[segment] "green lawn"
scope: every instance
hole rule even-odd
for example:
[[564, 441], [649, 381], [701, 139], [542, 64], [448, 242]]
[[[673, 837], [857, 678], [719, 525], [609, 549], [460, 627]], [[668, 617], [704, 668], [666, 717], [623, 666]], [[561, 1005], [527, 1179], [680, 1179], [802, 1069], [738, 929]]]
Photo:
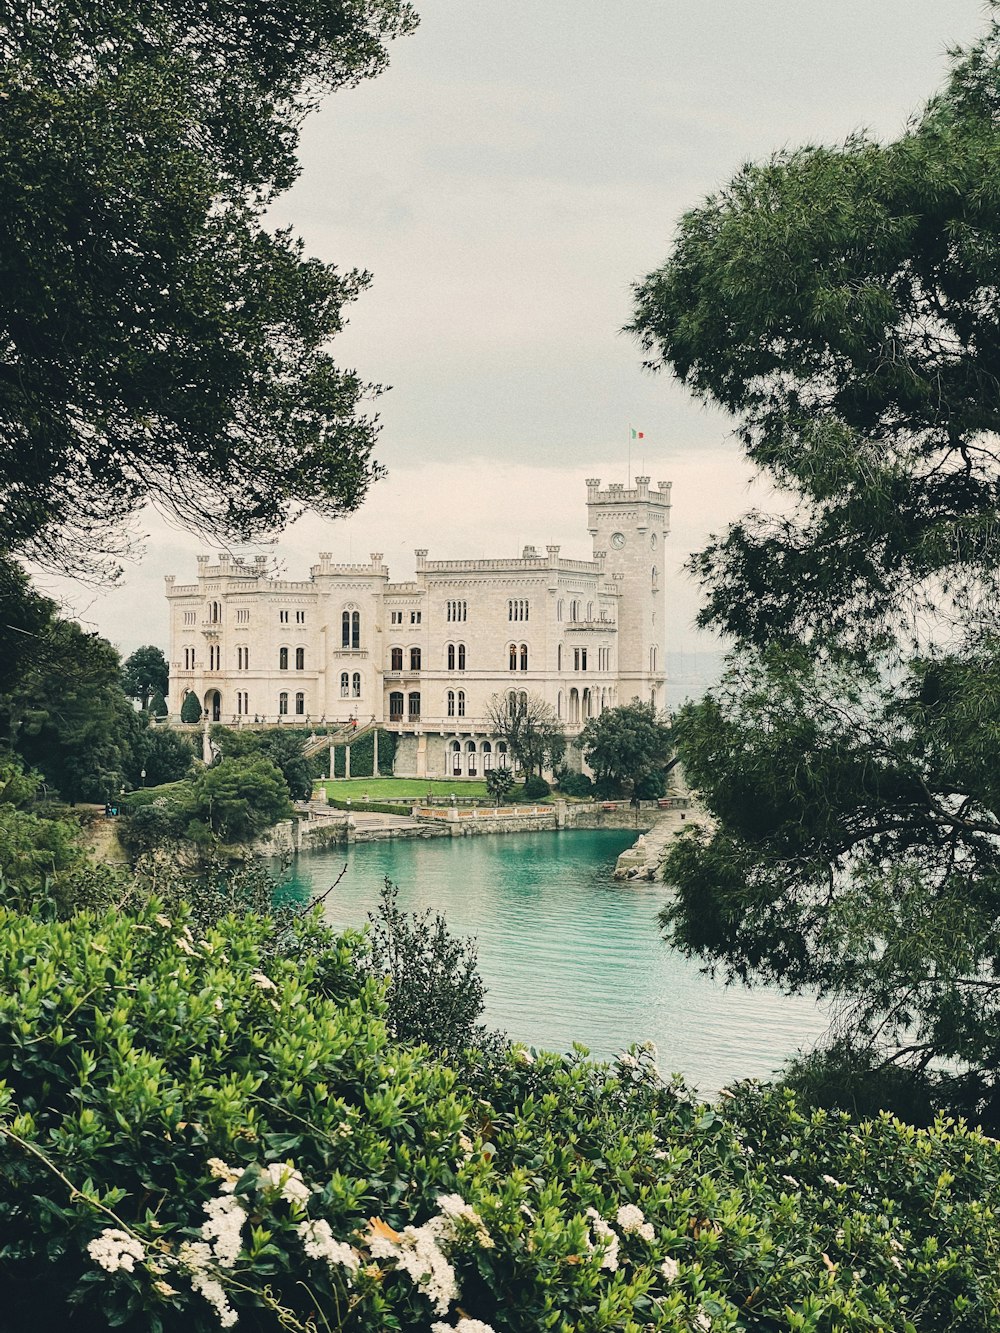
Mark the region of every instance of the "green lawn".
[[402, 778], [351, 778], [353, 779], [323, 780], [316, 784], [317, 789], [324, 791], [341, 800], [361, 801], [366, 793], [373, 800], [408, 799], [419, 800], [430, 794], [436, 797], [447, 797], [453, 793], [460, 798], [485, 798], [487, 794], [485, 783], [476, 781], [459, 781], [455, 782]]

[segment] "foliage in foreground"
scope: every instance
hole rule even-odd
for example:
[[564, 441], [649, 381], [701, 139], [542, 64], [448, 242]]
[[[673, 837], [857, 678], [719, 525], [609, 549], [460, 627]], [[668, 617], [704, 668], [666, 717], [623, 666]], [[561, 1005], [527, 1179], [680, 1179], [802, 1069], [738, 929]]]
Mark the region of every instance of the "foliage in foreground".
[[515, 1049], [474, 1062], [462, 1077], [422, 1048], [401, 1048], [388, 1038], [378, 985], [359, 978], [349, 937], [297, 957], [265, 956], [271, 923], [254, 915], [194, 930], [183, 908], [166, 915], [154, 901], [135, 913], [83, 914], [59, 924], [1, 911], [0, 996], [0, 1234], [7, 1327], [206, 1331], [237, 1324], [244, 1329], [463, 1330], [467, 1333], [598, 1330], [985, 1329], [1000, 1315], [997, 1209], [1000, 1156], [996, 1144], [958, 1126], [915, 1131], [885, 1116], [860, 1126], [821, 1112], [802, 1118], [789, 1095], [741, 1088], [724, 1113], [697, 1104], [656, 1077], [648, 1051], [633, 1053], [611, 1067]]
[[1000, 614], [998, 453], [1000, 325], [1000, 23], [993, 17], [981, 42], [953, 54], [948, 82], [893, 142], [855, 134], [838, 147], [799, 147], [742, 169], [729, 186], [684, 216], [668, 263], [639, 286], [634, 327], [655, 364], [667, 366], [697, 395], [730, 412], [747, 455], [787, 497], [782, 514], [750, 512], [690, 561], [708, 596], [699, 623], [732, 637], [738, 647], [726, 682], [678, 720], [678, 744], [687, 774], [713, 818], [712, 832], [689, 831], [668, 857], [667, 877], [679, 890], [664, 919], [673, 942], [724, 971], [797, 989], [822, 988], [844, 999], [837, 1047], [798, 1075], [825, 1099], [838, 1095], [834, 1070], [853, 1056], [850, 1097], [936, 1100], [1000, 1126]]
[[355, 509], [378, 470], [369, 460], [378, 426], [363, 401], [374, 393], [351, 371], [337, 368], [326, 349], [368, 276], [306, 258], [296, 237], [265, 227], [267, 206], [297, 175], [295, 153], [302, 117], [324, 94], [376, 75], [387, 62], [386, 43], [414, 27], [413, 11], [397, 0], [280, 0], [268, 8], [233, 0], [211, 5], [53, 0], [40, 7], [9, 6], [0, 41], [3, 84], [0, 222], [9, 244], [1, 302], [0, 477], [6, 501], [0, 515], [0, 546], [66, 568], [100, 572], [128, 539], [123, 529], [130, 514], [147, 499], [201, 531], [238, 538], [265, 531], [306, 503], [330, 515]]

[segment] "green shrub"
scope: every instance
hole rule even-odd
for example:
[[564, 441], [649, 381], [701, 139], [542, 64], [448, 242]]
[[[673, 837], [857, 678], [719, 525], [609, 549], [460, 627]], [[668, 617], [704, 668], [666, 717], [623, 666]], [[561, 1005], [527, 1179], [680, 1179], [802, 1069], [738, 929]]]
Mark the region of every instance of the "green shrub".
[[589, 776], [581, 772], [576, 772], [566, 767], [558, 769], [556, 776], [559, 788], [562, 793], [571, 797], [587, 797], [593, 794], [594, 784]]
[[[372, 774], [373, 764], [373, 738], [376, 732], [370, 732], [351, 743], [351, 770], [354, 777], [362, 777]], [[392, 776], [397, 740], [396, 734], [379, 729], [377, 733], [378, 737], [379, 770], [382, 775]], [[334, 777], [345, 777], [345, 747], [341, 744], [335, 748], [334, 760], [335, 766]], [[322, 763], [328, 764], [328, 750], [321, 758]], [[320, 776], [329, 769], [323, 766], [316, 775]]]
[[996, 1144], [959, 1125], [917, 1131], [887, 1116], [859, 1124], [822, 1111], [803, 1116], [788, 1092], [740, 1087], [716, 1110], [659, 1081], [650, 1050], [634, 1051], [611, 1066], [515, 1049], [460, 1058], [461, 1076], [427, 1052], [390, 1043], [378, 985], [359, 976], [351, 937], [283, 958], [269, 953], [274, 924], [254, 915], [207, 925], [154, 901], [140, 908], [50, 922], [0, 910], [0, 1220], [5, 1328], [209, 1333], [235, 1321], [246, 1331], [336, 1328], [364, 1333], [461, 1328], [457, 1309], [500, 1333], [564, 1330], [888, 1330], [989, 1329], [1000, 1299], [995, 1243], [1000, 1155]]
[[377, 911], [370, 914], [370, 953], [365, 967], [375, 978], [388, 980], [386, 999], [389, 1030], [395, 1038], [408, 1044], [425, 1043], [438, 1051], [458, 1052], [470, 1047], [492, 1047], [499, 1039], [478, 1024], [485, 1005], [485, 988], [478, 970], [476, 940], [457, 938], [450, 933], [443, 916], [428, 909], [422, 913], [407, 913], [398, 907], [398, 889], [386, 878]]
[[524, 798], [533, 801], [540, 800], [549, 795], [551, 790], [550, 784], [544, 779], [533, 774], [527, 777], [523, 785]]
[[183, 699], [180, 712], [181, 721], [188, 724], [200, 722], [202, 718], [203, 708], [195, 692], [188, 692]]

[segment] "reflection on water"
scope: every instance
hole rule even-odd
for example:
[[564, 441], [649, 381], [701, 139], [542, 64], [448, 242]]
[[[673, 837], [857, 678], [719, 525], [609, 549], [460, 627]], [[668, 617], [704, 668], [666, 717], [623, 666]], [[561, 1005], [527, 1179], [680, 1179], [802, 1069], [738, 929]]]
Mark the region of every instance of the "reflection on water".
[[708, 1093], [739, 1077], [768, 1077], [787, 1055], [817, 1039], [826, 1023], [811, 1000], [721, 986], [662, 943], [655, 918], [667, 892], [663, 885], [614, 882], [611, 877], [617, 854], [634, 840], [628, 832], [591, 830], [374, 843], [299, 857], [292, 869], [291, 890], [316, 894], [327, 889], [347, 863], [348, 871], [326, 901], [327, 918], [338, 927], [363, 925], [386, 876], [400, 886], [400, 906], [407, 910], [430, 907], [443, 912], [453, 933], [477, 937], [480, 970], [488, 990], [486, 1021], [529, 1045], [566, 1051], [575, 1040], [603, 1058], [636, 1041], [652, 1039], [659, 1049], [661, 1069], [680, 1072], [694, 1085]]

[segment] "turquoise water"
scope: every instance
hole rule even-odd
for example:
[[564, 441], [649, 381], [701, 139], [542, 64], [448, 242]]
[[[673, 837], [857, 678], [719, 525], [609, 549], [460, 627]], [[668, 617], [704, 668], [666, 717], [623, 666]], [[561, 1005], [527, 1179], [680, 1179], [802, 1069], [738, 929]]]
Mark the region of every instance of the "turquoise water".
[[306, 894], [326, 891], [347, 863], [347, 873], [326, 900], [326, 916], [335, 927], [363, 926], [386, 876], [400, 887], [400, 905], [408, 910], [430, 907], [443, 912], [453, 933], [477, 937], [480, 971], [488, 989], [486, 1021], [531, 1046], [562, 1051], [578, 1041], [603, 1058], [635, 1041], [654, 1040], [663, 1072], [679, 1072], [706, 1094], [739, 1077], [767, 1077], [795, 1048], [812, 1045], [826, 1024], [812, 1000], [721, 986], [662, 942], [655, 917], [668, 892], [663, 885], [614, 882], [611, 876], [618, 853], [633, 842], [632, 833], [601, 830], [390, 841], [302, 856], [294, 863], [292, 887]]

